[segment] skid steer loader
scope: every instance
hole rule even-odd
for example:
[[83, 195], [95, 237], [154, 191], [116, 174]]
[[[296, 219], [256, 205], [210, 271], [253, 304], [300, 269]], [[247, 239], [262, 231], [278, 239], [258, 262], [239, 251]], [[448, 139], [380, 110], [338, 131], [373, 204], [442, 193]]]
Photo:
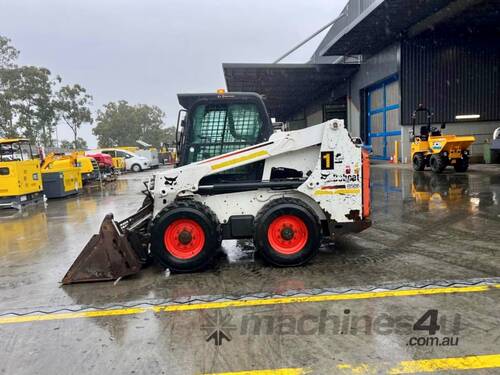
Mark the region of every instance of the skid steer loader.
[[278, 266], [295, 266], [305, 264], [317, 253], [323, 237], [361, 231], [370, 226], [370, 173], [368, 156], [357, 142], [351, 139], [342, 120], [333, 120], [301, 130], [273, 132], [273, 127], [261, 96], [251, 93], [178, 95], [186, 117], [178, 120], [178, 145], [179, 162], [176, 168], [157, 173], [145, 182], [145, 201], [136, 214], [118, 223], [110, 213], [102, 223], [100, 233], [93, 236], [63, 279], [63, 284], [114, 279], [137, 273], [150, 259], [175, 272], [188, 272], [203, 269], [210, 264], [223, 239], [253, 238], [256, 249], [268, 263]]

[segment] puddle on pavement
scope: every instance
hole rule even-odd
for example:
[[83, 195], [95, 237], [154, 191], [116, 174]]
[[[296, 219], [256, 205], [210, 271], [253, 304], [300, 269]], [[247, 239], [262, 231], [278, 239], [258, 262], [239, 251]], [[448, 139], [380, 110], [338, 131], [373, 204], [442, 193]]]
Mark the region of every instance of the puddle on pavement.
[[[30, 253], [49, 246], [51, 242], [57, 246], [64, 246], [65, 241], [86, 241], [92, 233], [96, 232], [104, 214], [114, 212], [117, 219], [123, 218], [140, 206], [142, 199], [140, 192], [142, 187], [141, 181], [145, 176], [131, 176], [105, 185], [103, 189], [88, 188], [77, 197], [49, 201], [35, 206], [28, 206], [21, 211], [13, 210], [0, 210], [0, 254], [19, 252]], [[494, 207], [498, 207], [500, 198], [500, 179], [496, 176], [490, 176], [482, 174], [465, 174], [445, 173], [438, 175], [431, 172], [415, 172], [405, 169], [372, 168], [372, 188], [373, 218], [392, 210], [388, 207], [395, 204], [403, 206], [407, 212], [440, 213], [446, 215], [448, 211], [463, 210], [471, 214]], [[228, 263], [250, 263], [255, 261], [254, 246], [250, 239], [223, 241], [222, 248]], [[322, 244], [321, 251], [333, 253], [342, 257], [332, 242]]]
[[[478, 175], [449, 173], [437, 174], [430, 172], [416, 172], [398, 169], [390, 170], [374, 170], [371, 186], [372, 186], [372, 194], [383, 194], [382, 200], [379, 196], [371, 199], [377, 209], [390, 199], [391, 203], [396, 202], [415, 202], [414, 210], [425, 212], [433, 212], [460, 209], [464, 209], [471, 213], [493, 205], [499, 205], [500, 195], [499, 185], [497, 176]], [[396, 195], [400, 195], [400, 200], [394, 199]]]
[[249, 239], [240, 239], [238, 240], [226, 240], [222, 242], [222, 249], [226, 256], [229, 263], [246, 263], [254, 261], [254, 250], [253, 241]]

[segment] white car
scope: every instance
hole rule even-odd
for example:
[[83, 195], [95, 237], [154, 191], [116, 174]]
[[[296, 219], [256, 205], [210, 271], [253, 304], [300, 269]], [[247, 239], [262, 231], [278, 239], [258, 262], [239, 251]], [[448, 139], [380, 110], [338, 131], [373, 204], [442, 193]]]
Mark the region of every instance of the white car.
[[159, 162], [158, 151], [156, 150], [139, 150], [135, 152], [138, 155], [147, 158], [150, 162], [150, 167], [153, 168], [158, 168], [159, 166]]
[[127, 171], [139, 172], [143, 170], [151, 168], [150, 161], [146, 157], [140, 156], [134, 153], [120, 149], [109, 148], [105, 149], [95, 150], [102, 153], [107, 154], [113, 157], [120, 157], [124, 158], [125, 162], [125, 166]]

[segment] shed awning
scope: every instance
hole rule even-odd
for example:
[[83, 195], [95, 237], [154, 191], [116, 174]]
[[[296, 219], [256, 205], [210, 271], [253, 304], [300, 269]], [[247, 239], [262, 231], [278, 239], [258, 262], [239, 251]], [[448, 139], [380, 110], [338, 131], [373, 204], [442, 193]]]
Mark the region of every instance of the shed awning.
[[[375, 0], [358, 16], [352, 20], [326, 42], [318, 52], [320, 56], [348, 55], [370, 54], [379, 50], [395, 41], [413, 25], [432, 15], [450, 4], [453, 0]], [[345, 21], [339, 18], [339, 22]]]
[[326, 95], [330, 95], [337, 90], [344, 89], [346, 79], [359, 69], [359, 64], [223, 64], [223, 68], [228, 91], [249, 92], [255, 92], [263, 95], [270, 115], [280, 120], [286, 120], [291, 115], [315, 100]]

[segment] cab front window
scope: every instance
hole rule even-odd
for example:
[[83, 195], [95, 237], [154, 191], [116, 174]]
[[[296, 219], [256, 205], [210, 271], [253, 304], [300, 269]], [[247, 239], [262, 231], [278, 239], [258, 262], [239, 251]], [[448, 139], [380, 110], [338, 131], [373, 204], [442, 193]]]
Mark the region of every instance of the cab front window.
[[19, 161], [32, 160], [33, 158], [32, 148], [29, 142], [25, 141], [17, 141], [19, 142], [0, 143], [0, 161], [4, 162], [11, 161]]
[[258, 141], [262, 127], [262, 120], [260, 114], [256, 105], [252, 104], [215, 104], [199, 105], [194, 112], [190, 137], [192, 140], [192, 145], [188, 155], [188, 163], [199, 161], [218, 155], [237, 150], [259, 142]]

